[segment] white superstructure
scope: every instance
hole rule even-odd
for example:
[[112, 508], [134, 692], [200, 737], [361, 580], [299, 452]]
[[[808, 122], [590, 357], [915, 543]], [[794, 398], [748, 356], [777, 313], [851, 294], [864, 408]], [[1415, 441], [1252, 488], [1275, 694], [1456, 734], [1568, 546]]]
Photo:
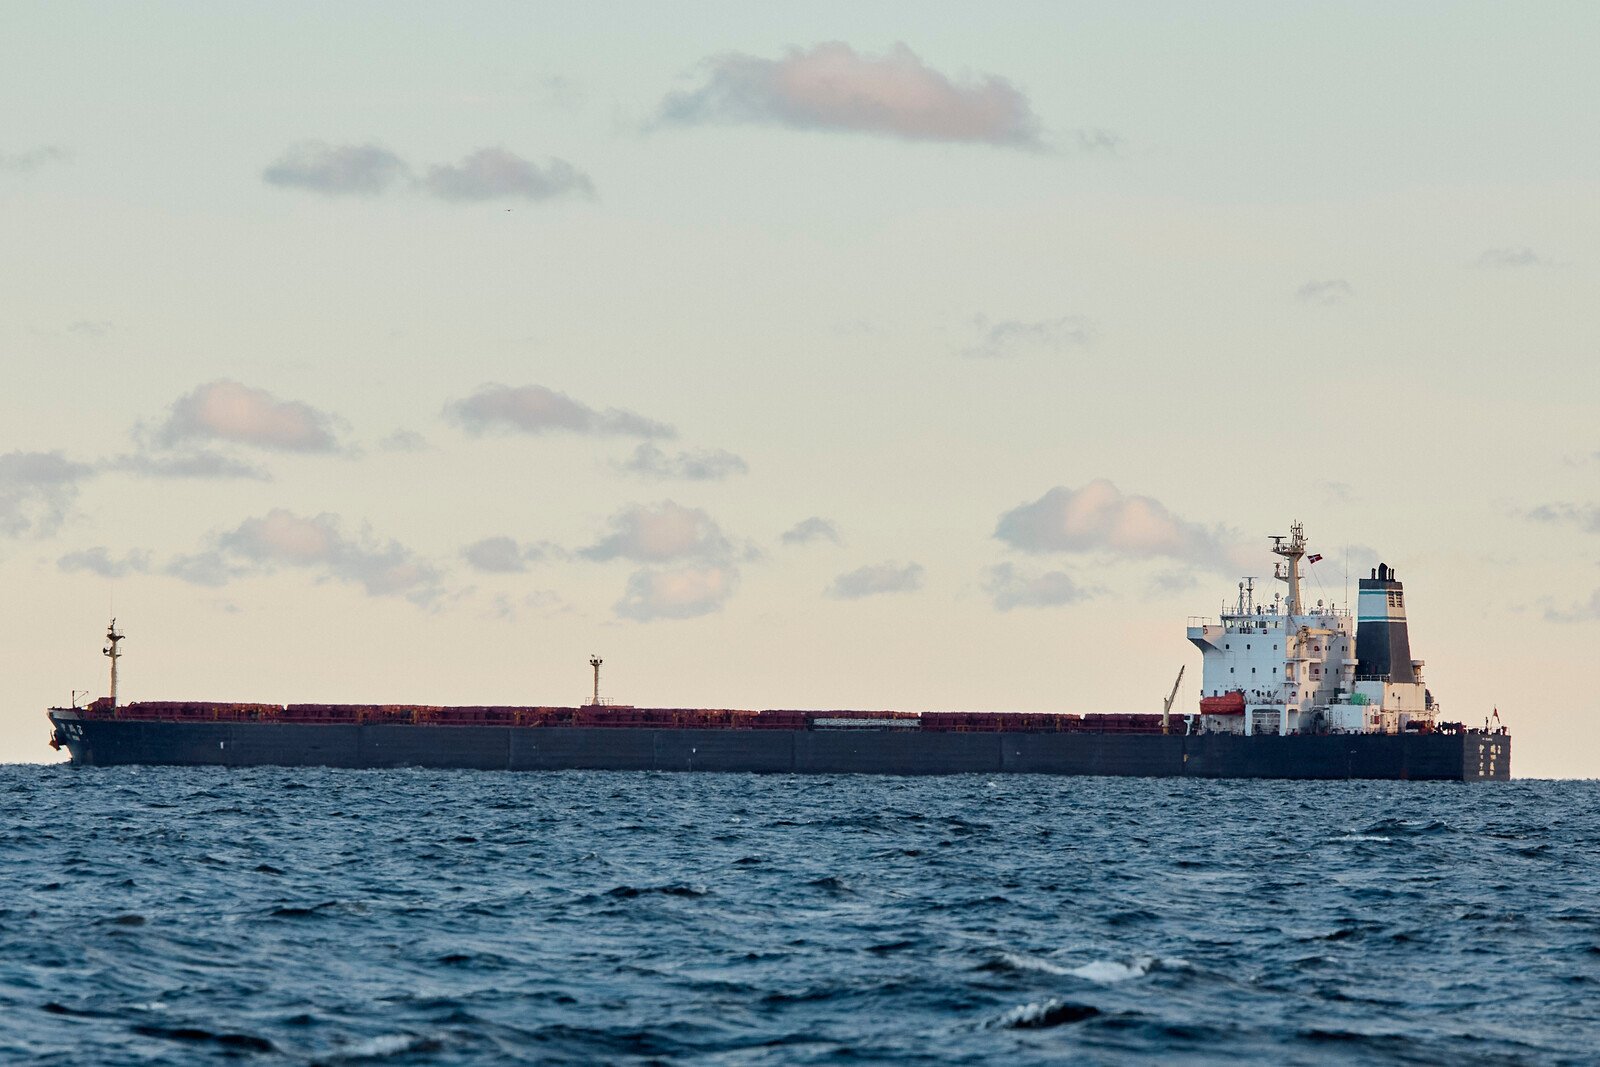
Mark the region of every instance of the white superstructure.
[[1191, 620], [1186, 636], [1202, 651], [1203, 666], [1199, 730], [1209, 733], [1275, 734], [1343, 732], [1394, 732], [1432, 729], [1437, 710], [1421, 679], [1422, 660], [1410, 660], [1402, 586], [1385, 565], [1374, 569], [1371, 579], [1361, 579], [1357, 619], [1346, 608], [1321, 601], [1307, 606], [1301, 595], [1301, 565], [1307, 554], [1302, 525], [1295, 523], [1289, 535], [1273, 537], [1272, 551], [1283, 559], [1274, 567], [1274, 577], [1288, 587], [1267, 603], [1256, 603], [1253, 577], [1240, 581], [1238, 599], [1220, 613], [1219, 621]]

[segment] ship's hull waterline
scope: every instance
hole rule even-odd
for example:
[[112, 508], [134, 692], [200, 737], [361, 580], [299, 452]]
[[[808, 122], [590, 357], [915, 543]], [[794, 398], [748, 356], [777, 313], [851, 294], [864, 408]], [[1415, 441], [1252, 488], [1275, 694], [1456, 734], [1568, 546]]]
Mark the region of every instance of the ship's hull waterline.
[[1353, 779], [1486, 781], [1510, 779], [1510, 737], [1504, 734], [1479, 732], [1289, 736], [1202, 735], [1074, 732], [952, 732], [897, 728], [738, 730], [733, 729], [473, 726], [136, 721], [93, 718], [58, 709], [51, 713], [58, 737], [77, 765], [178, 765], [391, 768], [411, 767], [527, 771], [588, 770], [733, 772], [817, 774], [879, 773], [904, 775], [1037, 773], [1058, 775], [1333, 780]]

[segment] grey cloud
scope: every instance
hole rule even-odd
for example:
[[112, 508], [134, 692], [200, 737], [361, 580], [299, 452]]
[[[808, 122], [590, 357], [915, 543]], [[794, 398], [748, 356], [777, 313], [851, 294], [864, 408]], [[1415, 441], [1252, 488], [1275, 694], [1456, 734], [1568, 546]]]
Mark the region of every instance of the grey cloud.
[[500, 147], [484, 147], [471, 151], [457, 162], [430, 165], [421, 178], [413, 178], [413, 168], [398, 155], [375, 144], [334, 145], [315, 140], [296, 143], [261, 173], [264, 181], [275, 186], [307, 190], [328, 196], [377, 196], [401, 183], [447, 202], [468, 203], [509, 197], [535, 201], [565, 196], [593, 197], [595, 188], [590, 177], [567, 161], [555, 157], [540, 165]]
[[648, 568], [637, 571], [630, 576], [623, 597], [614, 607], [617, 616], [637, 621], [678, 620], [699, 617], [720, 610], [737, 588], [739, 577], [738, 569], [726, 563], [667, 569]]
[[18, 153], [10, 153], [0, 152], [0, 170], [22, 173], [28, 173], [48, 164], [69, 162], [72, 157], [71, 152], [64, 148], [52, 145], [45, 145]]
[[72, 322], [67, 328], [68, 332], [84, 337], [99, 338], [107, 335], [112, 331], [113, 325], [109, 320], [93, 320], [82, 319]]
[[650, 478], [699, 481], [720, 480], [732, 475], [748, 473], [748, 466], [742, 458], [725, 450], [680, 451], [674, 456], [670, 456], [652, 444], [644, 443], [638, 446], [629, 460], [617, 465], [620, 470]]
[[582, 434], [666, 438], [674, 437], [676, 431], [670, 426], [628, 411], [618, 409], [596, 410], [566, 395], [538, 385], [514, 387], [491, 383], [482, 387], [470, 397], [447, 404], [444, 416], [473, 434], [494, 430], [512, 430], [532, 434], [560, 431]]
[[808, 50], [795, 48], [777, 60], [735, 53], [714, 56], [702, 62], [703, 80], [696, 88], [667, 94], [658, 109], [657, 124], [749, 123], [775, 125], [799, 129], [850, 131], [916, 140], [977, 143], [1036, 149], [1040, 144], [1039, 123], [1026, 96], [1004, 78], [988, 75], [959, 83], [929, 67], [904, 44], [897, 44], [884, 56], [860, 54], [845, 43], [823, 42]]
[[620, 559], [649, 563], [691, 560], [724, 563], [733, 559], [734, 547], [716, 522], [704, 510], [688, 508], [667, 500], [653, 506], [633, 505], [613, 515], [609, 520], [610, 532], [594, 544], [578, 552], [582, 557], [597, 561]]
[[483, 539], [463, 548], [462, 556], [475, 569], [491, 573], [514, 573], [526, 570], [527, 562], [520, 546], [515, 539], [507, 536], [497, 536]]
[[565, 195], [592, 197], [595, 190], [590, 177], [562, 159], [552, 158], [542, 167], [501, 148], [480, 148], [453, 165], [441, 164], [430, 168], [424, 183], [428, 191], [439, 198], [452, 201], [475, 201], [511, 197], [529, 200], [543, 200]]
[[1075, 131], [1075, 141], [1080, 151], [1087, 152], [1103, 151], [1113, 154], [1124, 142], [1124, 138], [1112, 131], [1098, 128], [1086, 128]]
[[426, 450], [429, 446], [424, 436], [418, 432], [404, 429], [398, 429], [379, 442], [378, 446], [382, 451], [401, 452], [414, 452]]
[[310, 190], [328, 196], [350, 195], [375, 196], [409, 174], [409, 167], [399, 156], [375, 144], [353, 145], [332, 145], [315, 140], [299, 142], [261, 173], [263, 180], [272, 185]]
[[1018, 506], [999, 517], [994, 537], [1016, 548], [1031, 553], [1067, 552], [1071, 553], [1102, 552], [1132, 558], [1168, 558], [1231, 571], [1236, 565], [1238, 545], [1222, 531], [1183, 520], [1151, 497], [1124, 494], [1113, 483], [1099, 478], [1078, 489], [1056, 486], [1035, 501]]
[[1550, 265], [1548, 261], [1526, 246], [1489, 248], [1478, 257], [1477, 266], [1487, 268], [1511, 268]]
[[493, 536], [478, 541], [462, 549], [462, 557], [477, 570], [488, 573], [518, 573], [526, 570], [528, 564], [558, 553], [554, 546], [544, 543], [525, 545], [508, 536]]
[[316, 453], [334, 452], [340, 448], [334, 432], [335, 417], [302, 402], [281, 400], [270, 393], [226, 378], [203, 384], [174, 402], [164, 424], [155, 433], [154, 442], [167, 448], [193, 441], [225, 441], [274, 451]]
[[837, 577], [827, 591], [828, 596], [838, 599], [853, 599], [882, 594], [914, 591], [921, 588], [925, 569], [920, 564], [912, 563], [902, 566], [895, 563], [864, 566]]
[[1562, 623], [1576, 623], [1600, 621], [1600, 589], [1596, 589], [1586, 602], [1578, 603], [1566, 610], [1551, 608], [1546, 610], [1545, 617], [1547, 621]]
[[354, 540], [342, 534], [337, 517], [325, 513], [306, 518], [284, 509], [274, 509], [265, 515], [248, 519], [234, 529], [218, 535], [209, 550], [171, 560], [165, 572], [198, 584], [219, 585], [244, 574], [269, 573], [281, 566], [309, 569], [331, 579], [359, 585], [370, 596], [403, 596], [419, 605], [432, 602], [440, 593], [438, 572], [408, 548], [395, 541], [378, 542], [366, 534]]
[[1568, 503], [1554, 503], [1539, 506], [1527, 512], [1527, 518], [1542, 523], [1574, 526], [1588, 533], [1600, 534], [1600, 505], [1575, 505]]
[[101, 466], [105, 469], [129, 473], [144, 477], [206, 480], [235, 478], [270, 482], [271, 474], [263, 468], [208, 450], [200, 450], [184, 454], [162, 456], [143, 453], [124, 455], [107, 461]]
[[15, 452], [0, 454], [0, 536], [18, 536], [29, 533], [48, 534], [59, 528], [77, 494], [80, 482], [94, 474], [94, 467], [68, 460], [62, 452]]
[[802, 545], [825, 539], [837, 545], [842, 544], [842, 539], [835, 524], [830, 520], [817, 516], [813, 516], [800, 521], [780, 536], [780, 542], [789, 545]]
[[1004, 358], [1034, 351], [1057, 353], [1070, 349], [1086, 347], [1094, 341], [1095, 333], [1092, 323], [1082, 317], [1068, 316], [1054, 319], [1036, 321], [1008, 320], [991, 323], [981, 317], [976, 320], [981, 333], [977, 341], [963, 349], [961, 354], [967, 358], [980, 359]]
[[1091, 598], [1093, 592], [1080, 586], [1066, 572], [1023, 573], [1008, 562], [987, 569], [983, 587], [999, 611], [1006, 612], [1021, 607], [1052, 607], [1074, 603]]
[[514, 623], [527, 611], [544, 618], [574, 614], [576, 610], [556, 593], [548, 590], [535, 590], [516, 597], [501, 593], [495, 596], [485, 616]]
[[1301, 302], [1330, 305], [1339, 303], [1355, 295], [1352, 287], [1345, 279], [1310, 280], [1297, 289], [1296, 296]]
[[162, 573], [192, 584], [213, 587], [220, 587], [235, 579], [249, 573], [249, 568], [230, 562], [218, 551], [209, 550], [196, 553], [177, 556], [168, 561], [162, 568]]
[[147, 573], [150, 567], [150, 553], [134, 549], [121, 559], [114, 559], [106, 546], [96, 546], [88, 549], [63, 555], [57, 561], [58, 569], [66, 573], [88, 572], [106, 578], [119, 578], [134, 574]]

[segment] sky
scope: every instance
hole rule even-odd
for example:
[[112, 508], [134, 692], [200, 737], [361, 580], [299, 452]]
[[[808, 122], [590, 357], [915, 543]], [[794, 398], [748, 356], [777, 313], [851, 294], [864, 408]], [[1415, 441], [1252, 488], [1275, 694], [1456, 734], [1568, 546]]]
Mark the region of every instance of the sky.
[[1517, 775], [1600, 777], [1600, 368], [1600, 141], [1594, 134], [1600, 8], [1584, 4], [1020, 3], [992, 9], [950, 4], [50, 4], [9, 5], [0, 63], [0, 761], [51, 760], [44, 708], [108, 689], [100, 638], [112, 613], [123, 630], [122, 699], [573, 705], [588, 696], [590, 654], [604, 656], [603, 695], [643, 706], [1154, 712], [1186, 663], [1179, 708], [1198, 700], [1199, 655], [1183, 638], [1189, 617], [1214, 614], [1247, 574], [1272, 591], [1268, 537], [1302, 521], [1315, 553], [1307, 597], [1345, 603], [1348, 578], [1383, 560], [1406, 582], [1413, 651], [1447, 718], [1478, 722], [1497, 708], [1513, 732]]

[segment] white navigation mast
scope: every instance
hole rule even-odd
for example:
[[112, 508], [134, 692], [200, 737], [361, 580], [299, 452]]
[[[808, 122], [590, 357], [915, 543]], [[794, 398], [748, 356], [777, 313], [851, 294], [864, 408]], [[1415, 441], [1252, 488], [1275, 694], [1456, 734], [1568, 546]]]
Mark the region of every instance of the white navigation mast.
[[1301, 522], [1291, 524], [1291, 533], [1286, 537], [1282, 535], [1272, 535], [1272, 551], [1288, 562], [1275, 565], [1275, 577], [1288, 584], [1286, 614], [1291, 617], [1303, 614], [1300, 587], [1300, 562], [1305, 554], [1306, 543]]
[[110, 622], [106, 635], [108, 643], [102, 653], [110, 659], [110, 701], [113, 711], [118, 707], [118, 662], [122, 654], [117, 646], [126, 636], [117, 631], [114, 616]]

